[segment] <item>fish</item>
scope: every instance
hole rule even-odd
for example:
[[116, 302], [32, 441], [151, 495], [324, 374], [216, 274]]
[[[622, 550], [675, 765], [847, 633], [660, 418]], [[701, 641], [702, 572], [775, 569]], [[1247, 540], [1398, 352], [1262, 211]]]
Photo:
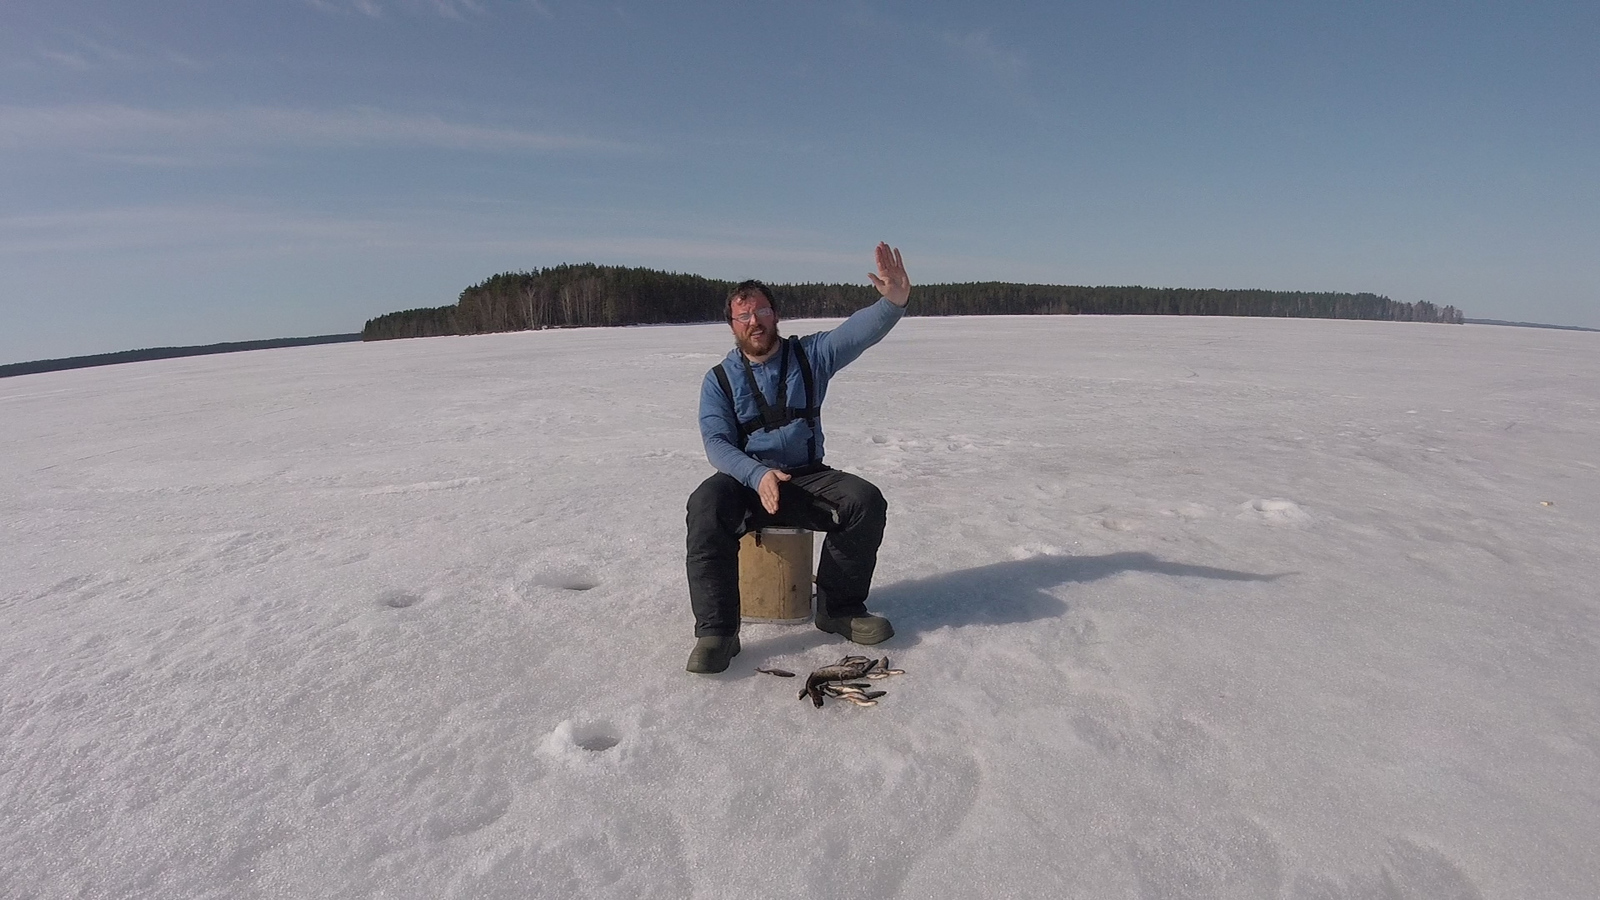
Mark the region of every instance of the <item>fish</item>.
[[872, 699], [886, 695], [888, 691], [878, 690], [866, 690], [867, 686], [839, 685], [830, 683], [823, 685], [822, 690], [831, 696], [838, 697], [852, 696]]
[[871, 679], [879, 679], [895, 675], [905, 674], [905, 669], [890, 668], [889, 658], [886, 656], [878, 660], [874, 670], [865, 676]]
[[879, 661], [857, 656], [847, 656], [835, 664], [823, 667], [815, 671], [808, 677], [805, 688], [799, 692], [799, 699], [810, 697], [814, 705], [819, 708], [823, 705], [823, 685], [833, 682], [849, 682], [860, 678], [876, 665]]
[[795, 673], [787, 670], [777, 668], [765, 667], [759, 667], [755, 670], [758, 672], [785, 678], [796, 677]]

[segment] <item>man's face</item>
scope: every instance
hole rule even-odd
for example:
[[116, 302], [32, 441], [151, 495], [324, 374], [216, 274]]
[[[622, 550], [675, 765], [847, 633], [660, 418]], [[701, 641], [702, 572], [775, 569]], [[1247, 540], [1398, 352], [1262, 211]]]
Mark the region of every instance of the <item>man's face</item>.
[[731, 327], [738, 347], [747, 357], [763, 357], [774, 349], [779, 338], [777, 326], [779, 320], [765, 297], [757, 294], [752, 297], [739, 297], [732, 302], [730, 311], [732, 316]]

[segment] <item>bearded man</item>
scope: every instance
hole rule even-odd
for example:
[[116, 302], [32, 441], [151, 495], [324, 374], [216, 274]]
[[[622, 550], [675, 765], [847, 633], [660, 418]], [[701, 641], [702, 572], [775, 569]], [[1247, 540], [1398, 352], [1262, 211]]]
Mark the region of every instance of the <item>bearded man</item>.
[[855, 313], [837, 328], [796, 338], [782, 339], [773, 293], [758, 280], [739, 284], [727, 298], [726, 314], [736, 347], [704, 377], [698, 417], [707, 457], [717, 471], [692, 494], [687, 505], [687, 573], [697, 641], [685, 668], [694, 673], [720, 673], [739, 652], [738, 542], [743, 534], [768, 526], [789, 526], [827, 533], [817, 573], [816, 628], [862, 644], [877, 644], [894, 635], [888, 619], [868, 613], [865, 606], [885, 526], [887, 505], [880, 491], [865, 479], [826, 466], [820, 411], [831, 376], [887, 334], [903, 315], [911, 288], [899, 251], [881, 242], [875, 252], [877, 275], [867, 275], [882, 296], [876, 303]]

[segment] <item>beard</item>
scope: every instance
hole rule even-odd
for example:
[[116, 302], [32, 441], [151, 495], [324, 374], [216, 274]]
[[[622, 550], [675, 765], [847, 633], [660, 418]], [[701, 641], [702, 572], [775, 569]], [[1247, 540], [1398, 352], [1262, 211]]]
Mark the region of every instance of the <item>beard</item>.
[[736, 335], [736, 343], [739, 349], [748, 357], [761, 357], [771, 352], [776, 346], [779, 339], [777, 324], [761, 325], [751, 329], [743, 335]]

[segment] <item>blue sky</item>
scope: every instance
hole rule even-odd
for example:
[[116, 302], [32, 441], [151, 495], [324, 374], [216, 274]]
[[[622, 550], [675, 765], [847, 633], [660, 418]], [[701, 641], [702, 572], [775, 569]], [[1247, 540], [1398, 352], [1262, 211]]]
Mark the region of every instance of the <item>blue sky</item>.
[[580, 261], [647, 266], [731, 279], [864, 282], [878, 239], [901, 247], [914, 282], [982, 280], [1381, 292], [1397, 300], [1456, 304], [1470, 316], [1600, 326], [1600, 3], [1455, 2], [981, 3], [929, 2], [578, 3], [553, 0], [287, 0], [252, 3], [5, 0], [0, 12], [0, 363], [142, 347], [355, 331], [374, 314], [453, 302], [461, 289], [498, 272]]

